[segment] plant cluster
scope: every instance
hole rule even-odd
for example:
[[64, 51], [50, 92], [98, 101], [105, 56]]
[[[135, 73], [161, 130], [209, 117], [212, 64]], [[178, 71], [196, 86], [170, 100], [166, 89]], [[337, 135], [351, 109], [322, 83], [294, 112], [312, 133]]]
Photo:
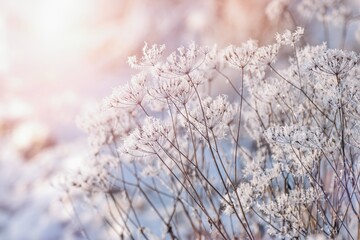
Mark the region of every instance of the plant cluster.
[[[360, 233], [360, 190], [359, 186], [360, 170], [359, 162], [360, 146], [360, 75], [359, 54], [352, 51], [329, 48], [326, 43], [318, 45], [307, 45], [303, 40], [304, 28], [298, 27], [291, 31], [287, 30], [281, 34], [277, 34], [273, 43], [261, 47], [251, 39], [240, 46], [231, 45], [223, 49], [200, 47], [193, 43], [185, 47], [180, 47], [165, 58], [165, 45], [144, 45], [141, 58], [129, 57], [129, 65], [140, 72], [133, 76], [130, 82], [113, 90], [112, 94], [100, 103], [96, 112], [82, 118], [79, 125], [88, 133], [93, 152], [93, 164], [70, 179], [67, 190], [80, 189], [86, 191], [90, 198], [96, 195], [102, 195], [106, 206], [100, 216], [111, 233], [120, 238], [143, 239], [165, 238], [176, 239], [258, 239], [267, 237], [304, 239], [317, 235], [332, 238], [357, 239]], [[345, 21], [352, 17], [348, 8], [339, 8], [341, 1], [304, 1], [299, 2], [298, 7], [307, 19], [315, 18], [326, 26], [333, 21]], [[267, 10], [272, 19], [291, 10], [289, 1], [277, 0], [271, 2]], [[225, 82], [234, 92], [231, 96], [214, 94], [214, 88]]]

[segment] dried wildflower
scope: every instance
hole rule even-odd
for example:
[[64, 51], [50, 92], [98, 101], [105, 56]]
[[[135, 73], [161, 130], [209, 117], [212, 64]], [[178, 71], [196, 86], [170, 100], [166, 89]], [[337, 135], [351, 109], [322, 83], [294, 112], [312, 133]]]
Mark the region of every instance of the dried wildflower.
[[[227, 196], [225, 198], [227, 202], [223, 201], [222, 202], [222, 203], [224, 207], [223, 214], [226, 215], [230, 215], [235, 213], [233, 212], [237, 211], [240, 212], [241, 210], [240, 204], [237, 197], [239, 196], [242, 207], [243, 210], [247, 212], [249, 211], [251, 207], [255, 204], [256, 200], [254, 196], [253, 189], [254, 189], [250, 184], [246, 183], [241, 183], [239, 187], [236, 189], [236, 193], [235, 191], [231, 192], [230, 196], [231, 197]], [[234, 206], [230, 204], [228, 204], [232, 202], [236, 202]]]
[[304, 231], [306, 227], [300, 216], [304, 206], [308, 206], [318, 198], [316, 191], [312, 188], [309, 188], [305, 190], [293, 190], [288, 194], [284, 193], [276, 195], [275, 199], [265, 204], [258, 204], [259, 209], [273, 221], [281, 226], [281, 227], [272, 233], [275, 235], [285, 237], [294, 236], [298, 236], [300, 232]]
[[163, 122], [158, 119], [151, 117], [147, 117], [144, 122], [141, 128], [135, 129], [129, 136], [124, 139], [124, 143], [120, 150], [121, 152], [137, 157], [141, 157], [146, 156], [153, 155], [159, 152], [165, 145], [169, 141], [170, 127], [168, 123]]
[[278, 144], [288, 144], [296, 148], [322, 148], [322, 141], [323, 137], [321, 133], [318, 129], [313, 130], [307, 129], [303, 126], [285, 126], [281, 127], [277, 126], [276, 127], [272, 127], [265, 131], [265, 135], [269, 142], [274, 142]]
[[[152, 238], [152, 233], [146, 231], [146, 221], [137, 221], [136, 216], [152, 215], [165, 229], [163, 238], [185, 238], [181, 232], [197, 233], [199, 238], [224, 238], [255, 239], [272, 235], [278, 238], [305, 238], [309, 235], [321, 232], [332, 238], [355, 238], [350, 229], [357, 220], [359, 204], [355, 197], [358, 193], [356, 184], [359, 173], [360, 91], [360, 70], [357, 53], [342, 50], [330, 49], [325, 45], [298, 47], [287, 60], [281, 59], [283, 52], [279, 53], [279, 48], [285, 44], [294, 47], [304, 33], [302, 28], [276, 35], [276, 43], [261, 47], [251, 40], [238, 47], [232, 45], [222, 50], [213, 49], [208, 51], [191, 44], [188, 48], [180, 47], [162, 63], [160, 57], [165, 47], [143, 47], [144, 57], [139, 61], [130, 58], [131, 65], [143, 68], [145, 72], [132, 78], [131, 82], [115, 90], [91, 120], [85, 120], [83, 127], [93, 139], [98, 163], [92, 165], [90, 169], [84, 168], [73, 182], [74, 186], [91, 193], [119, 191], [121, 185], [122, 199], [128, 202], [129, 209], [122, 209], [115, 198], [113, 203], [122, 221], [129, 224], [125, 229], [129, 237], [138, 228], [141, 239]], [[236, 90], [239, 78], [245, 83], [239, 98], [228, 97], [224, 95], [210, 96], [210, 77], [215, 81], [217, 77], [228, 80]], [[272, 1], [272, 6], [278, 8], [274, 15], [281, 15], [285, 11], [291, 11], [290, 1]], [[112, 153], [116, 161], [101, 160], [105, 153]], [[230, 230], [229, 223], [242, 225], [239, 230]], [[193, 226], [193, 230], [183, 229], [172, 230], [174, 226], [181, 227]], [[133, 204], [134, 199], [142, 199], [141, 206]], [[314, 8], [336, 1], [330, 0], [319, 4]], [[138, 110], [146, 112], [147, 118], [143, 118], [144, 114], [137, 114]], [[246, 70], [240, 74], [232, 69]], [[188, 223], [178, 225], [178, 220]], [[120, 222], [117, 215], [113, 222]], [[329, 11], [335, 12], [333, 5]], [[278, 57], [282, 60], [275, 64]]]
[[293, 33], [291, 31], [287, 30], [282, 34], [277, 33], [276, 36], [276, 40], [278, 44], [283, 45], [289, 45], [293, 47], [295, 46], [295, 45], [301, 38], [304, 34], [304, 28], [298, 27], [297, 28]]
[[224, 54], [224, 58], [226, 62], [230, 64], [230, 66], [238, 69], [242, 69], [252, 62], [258, 48], [257, 44], [254, 40], [250, 40], [245, 43], [242, 44], [241, 47], [236, 47], [232, 45], [229, 46], [225, 49]]
[[217, 45], [214, 45], [208, 52], [206, 55], [204, 63], [201, 68], [205, 71], [215, 69], [221, 70], [222, 69], [224, 64], [221, 58], [221, 56], [218, 48]]
[[180, 78], [170, 78], [172, 79], [163, 78], [159, 79], [154, 87], [149, 89], [149, 95], [157, 100], [164, 100], [168, 99], [172, 102], [179, 103], [183, 105], [187, 103], [193, 94], [194, 90], [191, 86], [191, 85], [187, 79], [182, 77], [178, 77]]
[[76, 188], [86, 192], [92, 193], [99, 192], [117, 192], [121, 190], [116, 184], [116, 179], [112, 176], [115, 174], [117, 167], [117, 159], [112, 156], [107, 155], [103, 155], [98, 159], [93, 159], [90, 164], [78, 170], [71, 179], [71, 182], [68, 182], [70, 188]]
[[339, 76], [341, 79], [345, 75], [349, 73], [352, 68], [357, 65], [358, 61], [358, 57], [356, 53], [352, 52], [335, 49], [327, 49], [323, 52], [320, 52], [312, 57], [312, 63], [311, 70], [318, 72], [324, 73], [330, 75]]
[[101, 147], [107, 144], [111, 144], [117, 139], [128, 135], [135, 126], [134, 120], [133, 119], [129, 112], [122, 109], [104, 109], [99, 107], [94, 111], [82, 116], [77, 119], [77, 123], [80, 128], [89, 134], [88, 140], [90, 145], [95, 153], [99, 152]]
[[137, 69], [141, 69], [145, 67], [151, 67], [155, 66], [162, 56], [165, 49], [165, 45], [159, 45], [159, 46], [155, 44], [150, 47], [152, 48], [149, 48], [147, 43], [145, 42], [144, 46], [142, 50], [143, 55], [139, 61], [136, 56], [133, 56], [128, 58], [128, 62], [131, 68]]
[[146, 76], [144, 72], [142, 72], [132, 77], [130, 82], [123, 86], [114, 89], [112, 93], [109, 97], [104, 100], [104, 104], [110, 107], [116, 107], [114, 108], [125, 107], [129, 107], [136, 105], [140, 105], [142, 102], [147, 93], [146, 82]]
[[206, 136], [206, 125], [209, 131], [213, 133], [216, 137], [220, 138], [225, 137], [228, 124], [234, 117], [234, 112], [230, 112], [232, 108], [231, 108], [226, 96], [225, 95], [221, 95], [214, 99], [210, 97], [205, 98], [201, 101], [202, 107], [198, 106], [191, 111], [190, 115], [193, 120], [194, 125], [196, 126], [197, 130], [200, 130], [202, 136]]
[[183, 47], [184, 46], [180, 47], [174, 52], [169, 55], [165, 63], [158, 63], [155, 68], [155, 75], [160, 77], [171, 78], [175, 78], [185, 76], [189, 74], [196, 69], [198, 69], [203, 62], [208, 51], [208, 49], [200, 48], [193, 42], [187, 48]]
[[255, 58], [257, 62], [261, 65], [269, 65], [275, 62], [278, 56], [279, 48], [280, 50], [280, 46], [277, 42], [276, 44], [272, 44], [267, 46], [260, 47], [256, 52]]

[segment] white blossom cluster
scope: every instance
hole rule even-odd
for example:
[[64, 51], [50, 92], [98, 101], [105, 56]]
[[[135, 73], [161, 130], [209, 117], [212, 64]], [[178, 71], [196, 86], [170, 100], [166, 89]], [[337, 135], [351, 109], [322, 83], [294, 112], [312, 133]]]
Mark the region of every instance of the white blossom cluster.
[[[82, 128], [89, 133], [97, 161], [106, 161], [101, 156], [110, 154], [116, 160], [108, 164], [99, 164], [75, 181], [75, 185], [87, 191], [93, 188], [111, 198], [118, 214], [111, 219], [107, 219], [114, 232], [121, 228], [131, 240], [139, 236], [147, 240], [155, 235], [163, 238], [180, 239], [189, 236], [196, 239], [266, 239], [270, 237], [289, 239], [306, 239], [311, 236], [345, 239], [356, 239], [360, 236], [357, 230], [360, 222], [359, 159], [360, 107], [360, 77], [359, 54], [355, 51], [329, 48], [327, 44], [313, 45], [303, 45], [304, 28], [294, 26], [293, 30], [289, 30], [276, 34], [274, 43], [262, 46], [251, 39], [240, 46], [230, 45], [224, 49], [200, 47], [192, 43], [188, 46], [179, 48], [165, 57], [165, 47], [145, 44], [142, 57], [129, 57], [129, 63], [132, 68], [142, 71], [133, 77], [128, 84], [115, 89], [111, 95], [102, 102], [100, 109], [94, 116], [83, 121]], [[304, 1], [297, 2], [308, 19], [312, 14], [330, 17], [341, 1]], [[270, 3], [267, 11], [278, 15], [283, 11], [292, 11], [294, 2], [277, 0]], [[213, 85], [226, 83], [234, 93], [230, 96], [222, 94], [214, 97]], [[152, 233], [149, 222], [144, 220], [146, 215], [151, 215], [162, 229]], [[122, 201], [128, 202], [126, 210], [117, 205], [113, 189], [121, 194]], [[348, 11], [338, 7], [339, 14], [347, 15]], [[142, 199], [142, 206], [134, 204], [137, 198]], [[319, 21], [332, 21], [317, 16]]]

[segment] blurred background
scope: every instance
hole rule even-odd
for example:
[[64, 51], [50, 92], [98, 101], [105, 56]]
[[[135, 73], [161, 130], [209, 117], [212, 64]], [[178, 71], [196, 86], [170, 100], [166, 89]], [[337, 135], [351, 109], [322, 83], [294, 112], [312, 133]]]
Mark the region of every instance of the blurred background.
[[[247, 1], [243, 0], [95, 0], [0, 0], [0, 239], [75, 239], [84, 237], [79, 233], [79, 225], [73, 223], [70, 212], [61, 205], [61, 190], [52, 184], [53, 178], [73, 170], [89, 157], [90, 150], [87, 146], [86, 136], [76, 127], [75, 120], [77, 115], [93, 106], [104, 97], [111, 93], [112, 88], [125, 83], [132, 73], [126, 63], [128, 55], [140, 54], [144, 42], [166, 44], [168, 51], [174, 50], [177, 46], [195, 41], [198, 45], [211, 45], [216, 44], [221, 47], [231, 44], [238, 44], [250, 38], [262, 40], [266, 32], [270, 31], [264, 11], [267, 0]], [[84, 223], [95, 231], [101, 228], [101, 224], [91, 220], [91, 212]]]
[[23, 120], [30, 121], [34, 124], [41, 123], [56, 142], [65, 142], [73, 140], [80, 134], [74, 126], [74, 117], [81, 107], [110, 93], [111, 88], [127, 81], [129, 74], [126, 60], [129, 55], [139, 54], [144, 42], [165, 44], [170, 51], [182, 44], [187, 44], [194, 41], [200, 45], [212, 45], [216, 43], [221, 47], [230, 44], [238, 44], [249, 38], [258, 39], [263, 30], [266, 19], [263, 11], [265, 1], [207, 0], [194, 1], [180, 0], [105, 0], [35, 0], [29, 1], [13, 0], [11, 1], [2, 1], [0, 7], [0, 54], [1, 102], [1, 117], [12, 121]]

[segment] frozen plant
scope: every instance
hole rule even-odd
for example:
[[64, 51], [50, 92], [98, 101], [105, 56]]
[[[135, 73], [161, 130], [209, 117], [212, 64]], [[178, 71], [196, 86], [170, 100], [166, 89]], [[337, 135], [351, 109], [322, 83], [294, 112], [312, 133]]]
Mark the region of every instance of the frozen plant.
[[[95, 149], [94, 156], [95, 163], [69, 183], [71, 189], [82, 190], [88, 193], [89, 201], [95, 193], [104, 195], [108, 213], [100, 215], [111, 234], [125, 239], [185, 239], [259, 239], [266, 238], [305, 239], [317, 236], [321, 238], [358, 239], [360, 235], [360, 190], [359, 186], [360, 170], [359, 164], [360, 144], [359, 136], [360, 104], [359, 54], [353, 51], [329, 48], [326, 43], [315, 45], [304, 44], [301, 39], [305, 33], [303, 28], [294, 26], [293, 31], [287, 30], [276, 35], [274, 43], [262, 47], [252, 40], [238, 46], [231, 45], [223, 49], [198, 47], [194, 42], [187, 47], [180, 47], [165, 58], [164, 46], [154, 45], [150, 47], [146, 44], [141, 58], [133, 57], [129, 58], [130, 67], [142, 71], [133, 77], [129, 83], [114, 90], [112, 94], [102, 102], [93, 117], [86, 116], [79, 124], [90, 134], [90, 141]], [[215, 96], [211, 91], [216, 85], [226, 83], [234, 91], [232, 96], [221, 95]], [[272, 8], [279, 6], [280, 10], [292, 11], [291, 1], [274, 1]], [[307, 1], [297, 1], [304, 8], [310, 6]], [[313, 10], [323, 5], [314, 0]], [[317, 17], [319, 21], [332, 22], [325, 18]], [[332, 6], [336, 1], [324, 1]]]

